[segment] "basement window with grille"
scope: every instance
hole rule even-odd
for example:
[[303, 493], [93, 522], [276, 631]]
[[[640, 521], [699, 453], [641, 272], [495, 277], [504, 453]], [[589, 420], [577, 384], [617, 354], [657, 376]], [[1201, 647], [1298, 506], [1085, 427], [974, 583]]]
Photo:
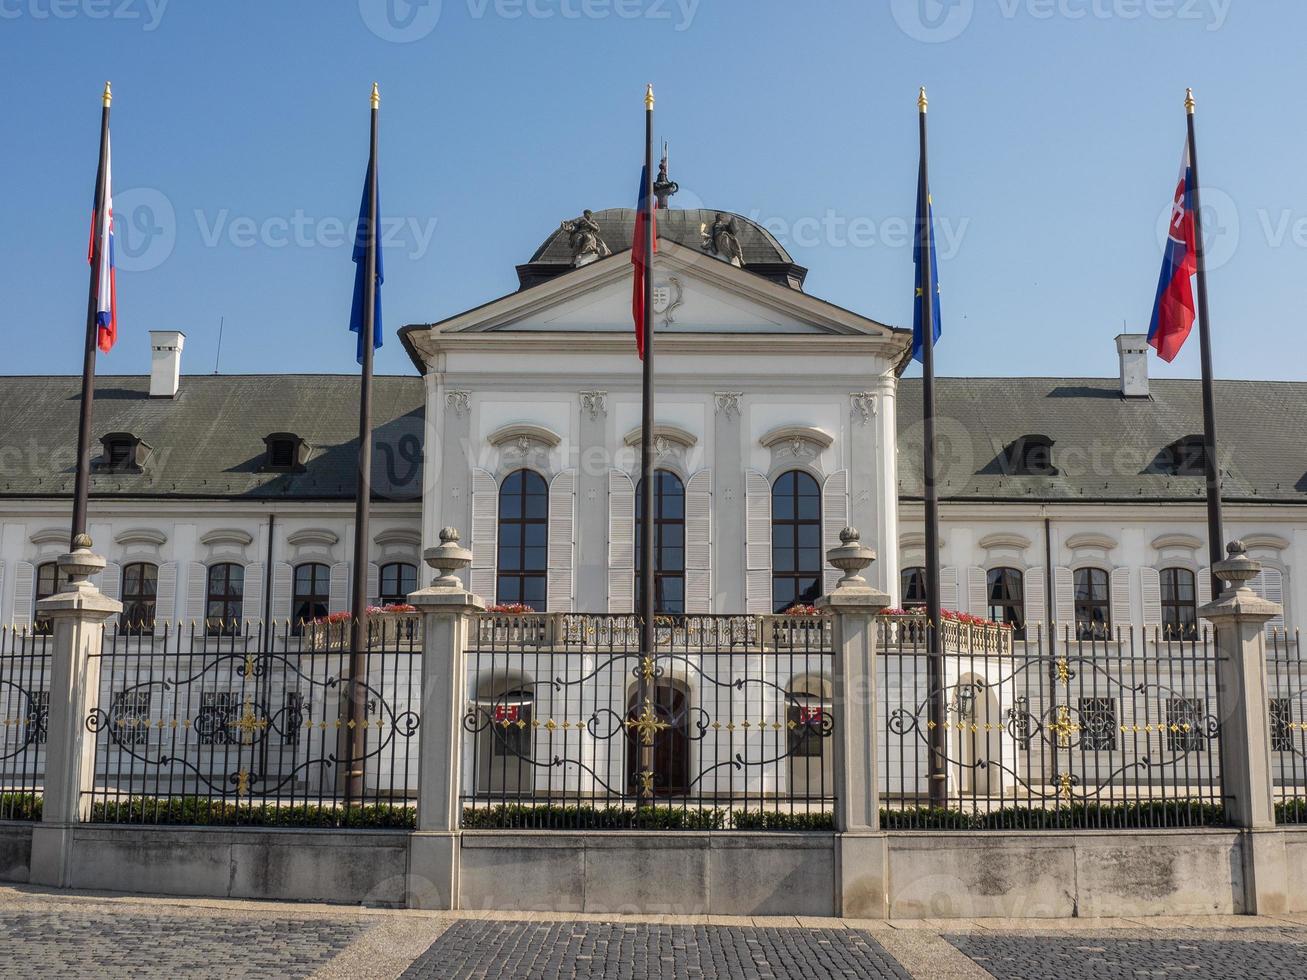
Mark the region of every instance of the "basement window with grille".
[[277, 472], [290, 473], [303, 471], [308, 448], [303, 439], [292, 433], [274, 433], [265, 437], [265, 457], [262, 468], [265, 472]]

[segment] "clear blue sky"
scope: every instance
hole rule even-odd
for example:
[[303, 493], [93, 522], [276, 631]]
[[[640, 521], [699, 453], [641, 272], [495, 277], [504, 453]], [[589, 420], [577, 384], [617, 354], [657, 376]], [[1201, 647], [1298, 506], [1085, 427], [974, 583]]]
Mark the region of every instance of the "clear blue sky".
[[[1303, 380], [1307, 361], [1307, 175], [1302, 93], [1307, 70], [1292, 40], [1307, 37], [1307, 5], [1298, 0], [451, 0], [413, 7], [404, 0], [0, 0], [0, 166], [8, 196], [0, 232], [0, 289], [6, 313], [3, 373], [77, 373], [87, 285], [85, 258], [102, 81], [114, 80], [114, 177], [120, 224], [119, 347], [99, 365], [103, 373], [144, 373], [147, 329], [185, 330], [187, 373], [213, 371], [219, 319], [224, 319], [223, 372], [353, 371], [354, 338], [346, 333], [353, 272], [342, 224], [355, 220], [366, 157], [367, 93], [374, 78], [383, 86], [382, 213], [402, 224], [386, 254], [386, 341], [378, 371], [413, 373], [393, 331], [405, 323], [435, 321], [515, 289], [514, 269], [560, 221], [583, 209], [632, 205], [642, 151], [641, 97], [646, 80], [658, 88], [658, 137], [669, 139], [680, 204], [730, 209], [768, 222], [810, 273], [808, 291], [888, 323], [910, 323], [912, 274], [905, 224], [911, 219], [916, 166], [915, 87], [930, 86], [933, 187], [942, 246], [944, 332], [939, 374], [1112, 375], [1115, 333], [1146, 328], [1160, 265], [1159, 218], [1171, 198], [1183, 144], [1183, 87], [1196, 87], [1213, 257], [1211, 293], [1219, 376]], [[1197, 337], [1172, 367], [1153, 362], [1155, 376], [1197, 376]]]

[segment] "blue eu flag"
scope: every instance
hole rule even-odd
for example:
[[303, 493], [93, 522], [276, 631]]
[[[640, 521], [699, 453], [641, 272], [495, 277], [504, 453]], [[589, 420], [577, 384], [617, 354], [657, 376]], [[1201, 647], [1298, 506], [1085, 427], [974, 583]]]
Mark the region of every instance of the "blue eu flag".
[[[366, 175], [352, 260], [357, 265], [350, 325], [350, 330], [358, 334], [357, 359], [359, 364], [363, 364], [365, 335], [364, 309], [367, 272], [367, 254], [369, 231], [373, 221], [370, 190], [373, 178], [373, 164], [370, 160]], [[381, 285], [384, 281], [383, 260], [383, 251], [380, 246], [380, 231], [378, 223], [376, 263], [376, 285], [374, 299], [373, 350], [381, 348], [383, 341]]]
[[940, 313], [938, 265], [933, 222], [933, 205], [928, 188], [921, 187], [921, 177], [919, 174], [918, 201], [918, 213], [914, 238], [915, 289], [912, 358], [922, 363], [924, 359], [924, 331], [923, 327], [924, 311], [925, 270], [923, 260], [923, 240], [929, 228], [930, 290], [934, 298], [932, 306], [932, 347], [937, 344], [942, 334]]

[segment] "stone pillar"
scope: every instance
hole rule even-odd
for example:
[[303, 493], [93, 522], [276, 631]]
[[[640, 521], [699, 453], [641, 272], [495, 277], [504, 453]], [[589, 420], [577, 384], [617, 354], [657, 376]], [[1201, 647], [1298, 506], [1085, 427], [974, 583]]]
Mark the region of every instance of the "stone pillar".
[[836, 871], [835, 896], [837, 914], [851, 918], [884, 918], [887, 913], [887, 872], [885, 835], [880, 831], [877, 753], [876, 615], [890, 604], [888, 595], [871, 587], [860, 573], [875, 561], [875, 551], [861, 544], [858, 530], [847, 527], [841, 534], [841, 546], [828, 552], [828, 561], [845, 573], [832, 593], [818, 600], [818, 606], [833, 615], [833, 701], [835, 713], [834, 776], [835, 789]]
[[1212, 567], [1215, 575], [1226, 585], [1220, 597], [1202, 608], [1199, 614], [1213, 624], [1218, 655], [1217, 674], [1220, 720], [1220, 744], [1224, 790], [1231, 824], [1245, 830], [1242, 845], [1245, 898], [1243, 911], [1248, 914], [1271, 914], [1287, 911], [1286, 859], [1283, 835], [1276, 828], [1269, 723], [1269, 693], [1264, 636], [1265, 623], [1281, 613], [1283, 607], [1258, 597], [1247, 584], [1261, 572], [1261, 564], [1248, 558], [1243, 543], [1237, 540], [1227, 546], [1228, 559]]
[[411, 838], [408, 897], [409, 907], [442, 910], [459, 908], [459, 839], [461, 810], [462, 734], [465, 694], [465, 653], [476, 614], [485, 610], [484, 600], [464, 590], [455, 574], [471, 565], [471, 552], [459, 546], [459, 533], [449, 526], [440, 532], [440, 546], [424, 551], [424, 561], [439, 573], [430, 586], [408, 596], [423, 616], [422, 711], [419, 732], [419, 757], [417, 831]]
[[89, 800], [84, 794], [92, 788], [95, 769], [95, 737], [86, 727], [90, 709], [97, 704], [104, 623], [122, 611], [122, 603], [104, 596], [89, 579], [106, 567], [105, 558], [91, 553], [91, 538], [80, 534], [74, 551], [58, 558], [59, 570], [70, 579], [63, 591], [37, 603], [38, 613], [52, 620], [49, 708], [42, 822], [33, 828], [30, 880], [35, 884], [63, 887], [72, 886], [72, 839], [75, 826], [89, 817]]

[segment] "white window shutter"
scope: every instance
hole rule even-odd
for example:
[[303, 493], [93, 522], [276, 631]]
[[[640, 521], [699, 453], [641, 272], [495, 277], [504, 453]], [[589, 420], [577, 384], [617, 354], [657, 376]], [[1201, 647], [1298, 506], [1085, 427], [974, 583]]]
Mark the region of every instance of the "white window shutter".
[[[4, 615], [2, 611], [3, 607], [5, 576], [5, 563], [0, 560], [0, 616]], [[3, 625], [3, 619], [0, 619], [0, 625]]]
[[380, 600], [380, 568], [378, 564], [370, 561], [368, 565], [366, 586], [369, 604], [381, 605]]
[[[828, 552], [840, 546], [840, 533], [850, 525], [849, 492], [849, 474], [847, 470], [842, 470], [827, 477], [823, 485], [822, 515], [824, 551]], [[843, 572], [826, 563], [823, 553], [823, 567], [824, 571], [823, 594], [829, 594], [834, 591]]]
[[477, 468], [472, 472], [472, 529], [471, 548], [473, 555], [469, 579], [469, 590], [480, 597], [489, 605], [494, 605], [496, 586], [496, 560], [498, 505], [498, 486], [493, 476], [487, 471]]
[[1162, 620], [1160, 573], [1158, 569], [1150, 567], [1140, 569], [1141, 592], [1143, 623], [1146, 638], [1151, 639], [1161, 626]]
[[349, 562], [338, 562], [331, 565], [329, 580], [329, 612], [354, 612], [351, 608], [351, 578]]
[[15, 563], [15, 591], [12, 621], [13, 625], [22, 627], [31, 626], [35, 591], [35, 567], [33, 563], [22, 561]]
[[957, 567], [945, 567], [941, 569], [940, 598], [941, 611], [959, 611], [960, 601], [959, 574]]
[[1282, 610], [1280, 615], [1268, 621], [1265, 626], [1265, 632], [1269, 636], [1273, 633], [1282, 632], [1285, 628], [1286, 621], [1283, 609], [1284, 598], [1283, 581], [1283, 574], [1279, 569], [1264, 567], [1260, 575], [1251, 581], [1250, 586], [1257, 595], [1265, 600], [1279, 604]]
[[242, 619], [246, 629], [256, 629], [263, 623], [266, 570], [266, 564], [262, 562], [249, 563], [245, 568], [242, 604]]
[[574, 468], [558, 473], [550, 483], [548, 514], [548, 557], [546, 609], [550, 612], [572, 612], [574, 602], [574, 571], [577, 473]]
[[613, 469], [609, 473], [608, 519], [608, 612], [630, 614], [635, 609], [634, 583], [635, 539], [635, 488], [631, 479], [624, 471]]
[[1196, 599], [1199, 609], [1208, 604], [1212, 601], [1212, 579], [1210, 567], [1203, 567], [1196, 573], [1195, 586]]
[[1024, 613], [1028, 640], [1033, 641], [1047, 632], [1047, 625], [1045, 621], [1047, 596], [1046, 595], [1046, 569], [1042, 566], [1026, 568], [1023, 574], [1024, 598]]
[[745, 499], [746, 521], [746, 611], [751, 614], [768, 614], [773, 612], [771, 553], [771, 500], [772, 488], [766, 477], [756, 471], [751, 470], [746, 473]]
[[1072, 570], [1068, 567], [1059, 566], [1055, 568], [1054, 580], [1055, 588], [1055, 614], [1057, 618], [1057, 630], [1060, 635], [1065, 635], [1066, 631], [1075, 629], [1074, 576]]
[[1114, 631], [1118, 630], [1125, 631], [1131, 624], [1131, 592], [1132, 570], [1128, 567], [1119, 567], [1112, 570], [1109, 583], [1111, 610], [1111, 626]]
[[988, 574], [984, 568], [972, 566], [967, 568], [968, 609], [975, 616], [988, 617]]
[[712, 592], [710, 567], [712, 546], [711, 523], [712, 495], [712, 471], [705, 468], [693, 475], [686, 485], [686, 530], [685, 553], [686, 583], [686, 613], [707, 614], [711, 612]]
[[207, 599], [207, 568], [203, 562], [190, 562], [188, 568], [188, 577], [185, 610], [185, 618], [191, 626], [202, 627], [205, 619]]
[[176, 611], [176, 601], [178, 566], [174, 561], [159, 565], [156, 594], [156, 608], [155, 629], [156, 635], [163, 636], [166, 632], [170, 632]]
[[100, 575], [100, 590], [108, 599], [119, 600], [121, 596], [122, 568], [120, 564], [111, 562], [106, 564], [105, 568]]
[[271, 605], [271, 612], [274, 622], [283, 623], [289, 622], [293, 615], [293, 568], [288, 562], [276, 562], [273, 567]]

